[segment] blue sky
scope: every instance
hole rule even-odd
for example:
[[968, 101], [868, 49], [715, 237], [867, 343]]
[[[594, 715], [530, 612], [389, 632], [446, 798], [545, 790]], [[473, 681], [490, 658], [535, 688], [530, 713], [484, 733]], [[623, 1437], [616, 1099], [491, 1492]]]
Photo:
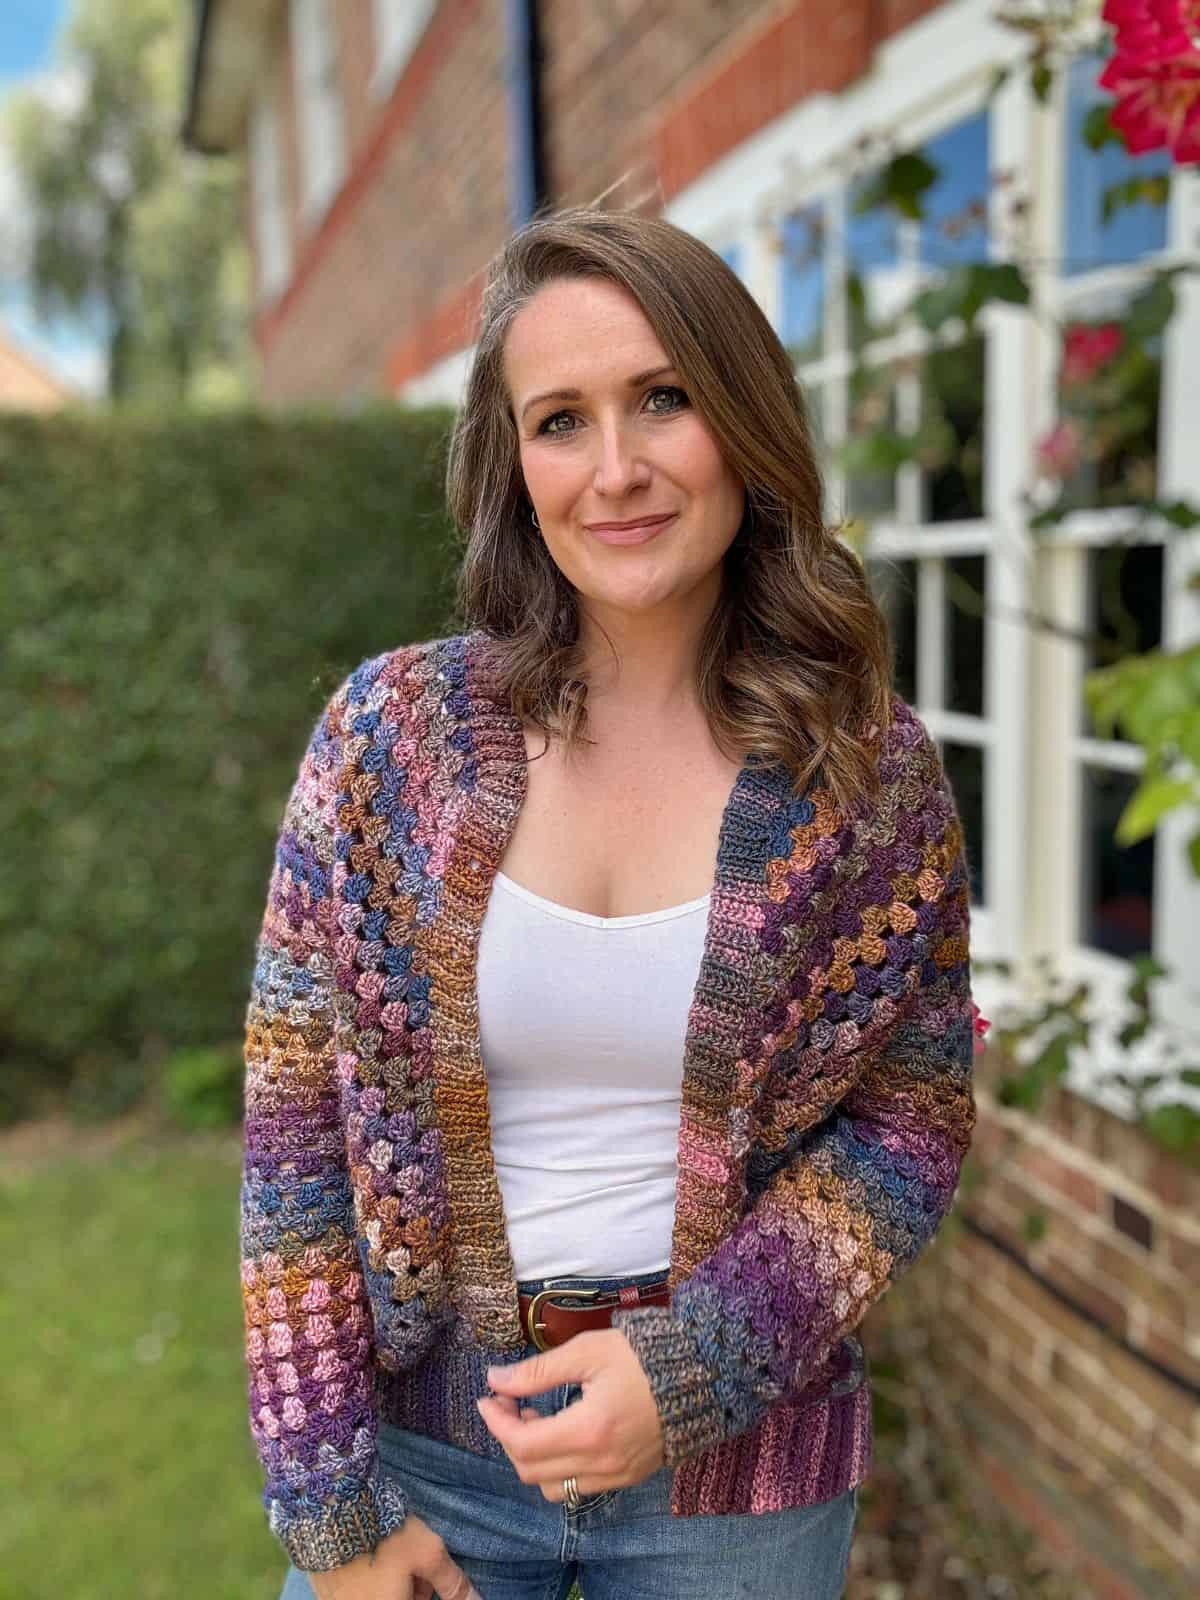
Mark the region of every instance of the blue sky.
[[0, 90], [9, 87], [11, 80], [19, 79], [46, 66], [50, 59], [57, 34], [69, 7], [69, 0], [4, 0], [0, 13]]
[[[46, 327], [35, 319], [26, 286], [16, 279], [0, 277], [0, 321], [10, 337], [68, 379], [74, 379], [90, 390], [97, 388], [100, 378], [100, 351], [92, 331], [63, 320]], [[9, 90], [55, 67], [55, 44], [72, 7], [72, 0], [0, 0], [0, 106]], [[0, 170], [0, 229], [19, 225], [19, 213], [14, 210], [14, 195]], [[0, 148], [0, 169], [3, 163], [3, 152]]]

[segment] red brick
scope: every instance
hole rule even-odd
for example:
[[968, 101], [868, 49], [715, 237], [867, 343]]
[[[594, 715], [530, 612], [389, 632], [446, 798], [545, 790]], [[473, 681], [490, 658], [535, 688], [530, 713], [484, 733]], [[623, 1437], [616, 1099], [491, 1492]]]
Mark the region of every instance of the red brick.
[[1163, 1336], [1167, 1336], [1168, 1330], [1175, 1330], [1181, 1343], [1188, 1297], [1172, 1283], [1165, 1281], [1159, 1262], [1133, 1247], [1126, 1248], [1116, 1243], [1098, 1240], [1094, 1243], [1094, 1261], [1099, 1272], [1117, 1288], [1124, 1292], [1129, 1303], [1139, 1302], [1147, 1308], [1154, 1324]]
[[[376, 58], [370, 0], [338, 0], [338, 71], [345, 106], [349, 167], [341, 192], [313, 232], [301, 218], [293, 71], [284, 7], [267, 51], [278, 72], [294, 277], [277, 302], [259, 309], [254, 322], [265, 400], [280, 403], [387, 391], [471, 342], [479, 274], [510, 233], [511, 160], [503, 0], [441, 0], [426, 32], [385, 102], [369, 90]], [[582, 0], [546, 0], [542, 10], [547, 153], [554, 204], [591, 202], [599, 197], [652, 210], [762, 127], [815, 93], [843, 88], [867, 71], [877, 44], [930, 9], [928, 0], [878, 7], [839, 7], [834, 0], [691, 0], [685, 13], [661, 0], [613, 0], [603, 9]]]
[[1194, 1295], [1197, 1291], [1196, 1286], [1200, 1284], [1200, 1242], [1185, 1237], [1175, 1229], [1171, 1219], [1167, 1218], [1160, 1226], [1157, 1238], [1158, 1254], [1164, 1254], [1172, 1270], [1182, 1276]]
[[1070, 1164], [1068, 1148], [1064, 1144], [1062, 1157], [1040, 1147], [1026, 1146], [1020, 1152], [1017, 1162], [1019, 1169], [1053, 1192], [1064, 1197], [1081, 1209], [1093, 1214], [1099, 1212], [1101, 1204], [1101, 1191], [1093, 1179]]
[[1073, 1263], [1068, 1262], [1055, 1252], [1052, 1242], [1051, 1253], [1040, 1264], [1040, 1270], [1076, 1302], [1098, 1319], [1106, 1328], [1123, 1337], [1127, 1334], [1129, 1325], [1127, 1304], [1120, 1292], [1111, 1292], [1093, 1281]]

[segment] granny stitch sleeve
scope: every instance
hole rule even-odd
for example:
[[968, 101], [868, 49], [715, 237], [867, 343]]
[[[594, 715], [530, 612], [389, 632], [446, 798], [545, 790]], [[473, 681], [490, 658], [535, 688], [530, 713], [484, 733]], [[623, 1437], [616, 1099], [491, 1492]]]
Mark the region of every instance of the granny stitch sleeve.
[[266, 1475], [263, 1499], [270, 1526], [299, 1570], [328, 1570], [372, 1549], [403, 1522], [407, 1509], [402, 1491], [376, 1469], [371, 1314], [356, 1246], [354, 1204], [339, 1107], [334, 1018], [334, 984], [338, 891], [348, 868], [335, 857], [335, 821], [349, 678], [331, 698], [311, 736], [283, 814], [259, 937], [245, 1025], [244, 1154], [240, 1207], [241, 1274], [251, 1433]]
[[903, 708], [880, 759], [882, 797], [869, 816], [834, 827], [838, 864], [830, 889], [799, 902], [816, 928], [804, 949], [820, 953], [820, 962], [801, 960], [787, 994], [786, 1019], [800, 1018], [771, 1067], [770, 1096], [794, 1111], [790, 1130], [774, 1152], [751, 1149], [746, 1188], [754, 1197], [733, 1229], [675, 1290], [670, 1306], [617, 1309], [611, 1323], [624, 1331], [646, 1371], [662, 1421], [666, 1465], [674, 1465], [750, 1427], [775, 1403], [793, 1398], [818, 1376], [836, 1344], [915, 1260], [932, 1238], [952, 1202], [975, 1122], [972, 1076], [975, 1033], [969, 971], [969, 890], [962, 827], [936, 745], [910, 707]]

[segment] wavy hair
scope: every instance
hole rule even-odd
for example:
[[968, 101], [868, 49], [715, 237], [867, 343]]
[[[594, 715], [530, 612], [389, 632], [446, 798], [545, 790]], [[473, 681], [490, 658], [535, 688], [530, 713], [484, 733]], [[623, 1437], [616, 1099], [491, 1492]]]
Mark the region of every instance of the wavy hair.
[[731, 761], [746, 751], [787, 765], [798, 797], [819, 780], [847, 814], [878, 795], [876, 735], [893, 721], [889, 629], [857, 556], [824, 519], [823, 490], [803, 396], [786, 351], [754, 298], [727, 264], [703, 242], [665, 219], [630, 211], [578, 206], [539, 215], [516, 232], [488, 265], [474, 359], [448, 443], [446, 501], [464, 539], [455, 595], [461, 616], [488, 635], [488, 664], [516, 714], [572, 748], [589, 739], [576, 594], [534, 525], [519, 458], [517, 427], [503, 365], [505, 341], [516, 314], [546, 285], [556, 280], [599, 276], [622, 286], [638, 301], [726, 461], [745, 485], [745, 512], [736, 536], [723, 558], [722, 588], [700, 641], [698, 691], [715, 743]]

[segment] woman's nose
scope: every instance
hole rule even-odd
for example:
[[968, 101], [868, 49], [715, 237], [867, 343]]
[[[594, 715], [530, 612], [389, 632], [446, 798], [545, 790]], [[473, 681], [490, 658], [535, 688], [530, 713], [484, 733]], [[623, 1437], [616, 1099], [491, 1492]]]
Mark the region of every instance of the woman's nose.
[[640, 458], [633, 439], [619, 424], [598, 429], [599, 453], [595, 468], [595, 486], [598, 492], [613, 494], [621, 493], [648, 480], [648, 470], [645, 462]]

